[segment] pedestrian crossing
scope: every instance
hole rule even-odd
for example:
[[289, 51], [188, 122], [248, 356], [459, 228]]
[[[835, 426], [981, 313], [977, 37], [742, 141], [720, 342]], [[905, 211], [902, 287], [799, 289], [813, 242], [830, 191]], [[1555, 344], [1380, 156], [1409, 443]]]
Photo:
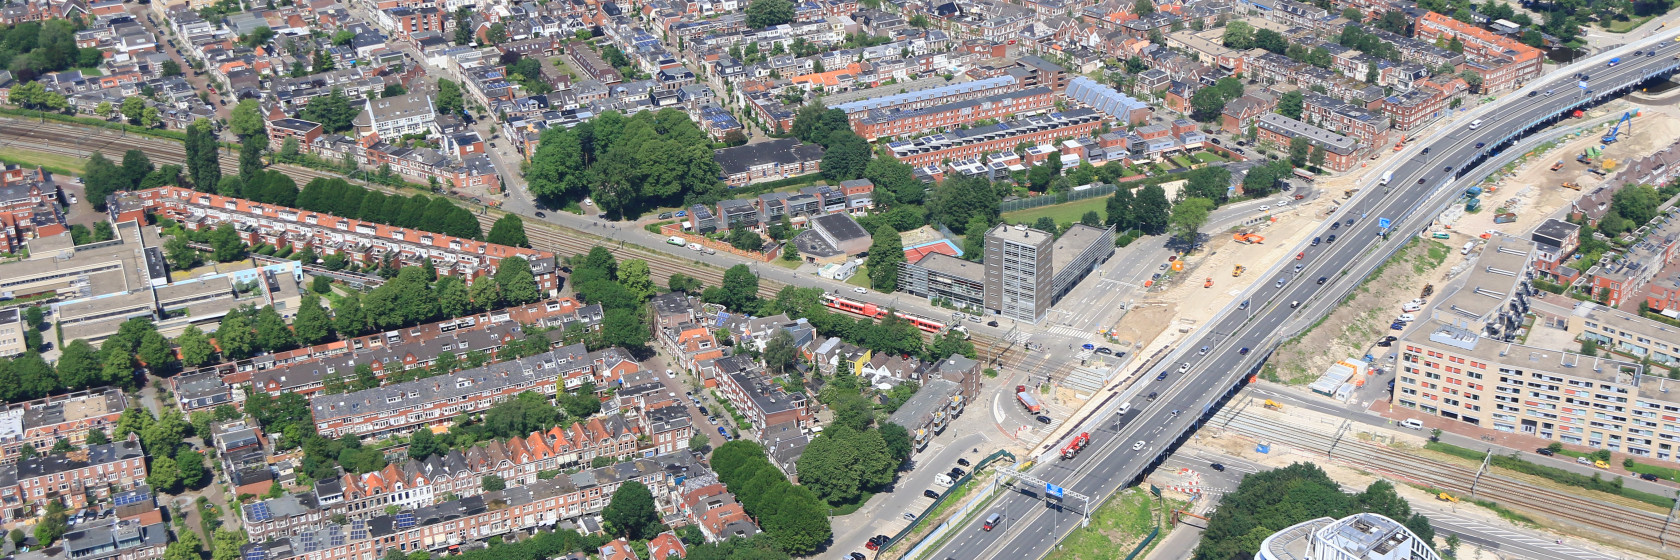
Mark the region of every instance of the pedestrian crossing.
[[1590, 560], [1614, 560], [1614, 557], [1536, 537], [1532, 534], [1514, 531], [1471, 518], [1437, 510], [1425, 513], [1439, 526], [1444, 525], [1446, 529], [1504, 541], [1528, 546], [1547, 553], [1556, 554], [1555, 558]]
[[1046, 332], [1054, 335], [1070, 337], [1081, 339], [1089, 337], [1091, 333], [1088, 330], [1062, 325], [1047, 327]]

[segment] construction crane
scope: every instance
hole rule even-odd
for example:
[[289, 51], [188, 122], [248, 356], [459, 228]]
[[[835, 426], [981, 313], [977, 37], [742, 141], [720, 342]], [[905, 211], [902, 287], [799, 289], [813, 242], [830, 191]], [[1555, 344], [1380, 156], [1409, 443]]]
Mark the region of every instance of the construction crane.
[[1602, 137], [1602, 142], [1606, 144], [1613, 143], [1618, 140], [1623, 125], [1627, 124], [1627, 131], [1631, 134], [1631, 119], [1634, 113], [1630, 111], [1624, 114], [1612, 127], [1607, 134]]

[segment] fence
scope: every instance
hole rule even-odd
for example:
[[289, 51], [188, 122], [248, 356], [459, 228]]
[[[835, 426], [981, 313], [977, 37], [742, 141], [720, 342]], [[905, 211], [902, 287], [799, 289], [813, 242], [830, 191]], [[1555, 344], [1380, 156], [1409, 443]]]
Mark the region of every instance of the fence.
[[[940, 493], [940, 497], [926, 508], [909, 524], [892, 537], [888, 542], [881, 545], [882, 550], [908, 536], [922, 520], [926, 518], [942, 504], [949, 495], [964, 484], [972, 480], [976, 473], [980, 472], [991, 463], [1002, 458], [1007, 458], [1012, 462], [1016, 460], [1013, 454], [1007, 451], [1000, 450], [993, 453], [974, 465], [972, 470], [953, 482], [952, 486]], [[935, 541], [956, 523], [962, 523], [972, 508], [988, 500], [985, 496], [993, 492], [998, 484], [999, 478], [994, 477], [986, 487], [981, 489], [978, 495], [960, 508], [945, 522], [925, 536], [908, 552], [902, 558], [913, 558], [927, 546]]]
[[1110, 195], [1117, 191], [1116, 185], [1100, 184], [1084, 189], [1068, 191], [1049, 195], [1005, 201], [1000, 204], [1000, 212], [1005, 213], [1058, 204]]

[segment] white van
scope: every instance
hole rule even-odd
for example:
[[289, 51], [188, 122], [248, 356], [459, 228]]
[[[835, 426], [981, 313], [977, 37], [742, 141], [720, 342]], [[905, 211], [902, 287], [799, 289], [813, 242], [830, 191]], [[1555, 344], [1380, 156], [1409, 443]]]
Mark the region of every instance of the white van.
[[1400, 426], [1416, 430], [1422, 430], [1424, 427], [1423, 423], [1419, 420], [1415, 419], [1405, 419], [1400, 424]]
[[1470, 241], [1465, 244], [1461, 249], [1461, 255], [1467, 255], [1475, 246], [1475, 241]]
[[1125, 402], [1117, 409], [1116, 414], [1121, 415], [1128, 413], [1131, 407], [1131, 402]]
[[1476, 119], [1470, 123], [1468, 128], [1471, 130], [1476, 130], [1483, 121], [1480, 119]]

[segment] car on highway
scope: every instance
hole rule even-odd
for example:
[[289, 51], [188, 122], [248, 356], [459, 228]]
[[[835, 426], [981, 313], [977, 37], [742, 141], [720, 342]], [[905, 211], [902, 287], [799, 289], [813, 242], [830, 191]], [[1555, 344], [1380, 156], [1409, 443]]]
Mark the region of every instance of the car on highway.
[[1199, 350], [1198, 355], [1206, 355], [1210, 348], [1209, 346], [1203, 345]]
[[1530, 91], [1527, 95], [1527, 97], [1534, 97], [1539, 93], [1536, 91]]
[[1425, 155], [1429, 154], [1430, 150], [1429, 146], [1422, 149], [1421, 154]]
[[1340, 226], [1340, 222], [1332, 222], [1330, 226], [1332, 230], [1338, 229]]
[[1315, 246], [1319, 245], [1321, 241], [1321, 237], [1314, 237], [1312, 241], [1311, 242], [1311, 246]]
[[1132, 448], [1134, 451], [1141, 450], [1147, 443], [1141, 439], [1134, 444]]
[[1424, 184], [1427, 179], [1428, 178], [1421, 178], [1418, 180], [1418, 184]]
[[1443, 170], [1445, 171], [1443, 172], [1451, 172], [1452, 170], [1452, 166], [1445, 166]]
[[[1297, 273], [1301, 272], [1303, 269], [1303, 265], [1298, 264], [1296, 265], [1295, 265], [1293, 270], [1296, 274]], [[1300, 255], [1304, 255], [1304, 253], [1303, 253], [1297, 256], [1299, 261]]]
[[1280, 278], [1275, 283], [1276, 287], [1281, 288], [1286, 283], [1285, 279]]
[[1251, 350], [1247, 347], [1242, 347], [1239, 351], [1239, 355], [1247, 355], [1250, 351]]
[[965, 458], [958, 458], [956, 462], [959, 466], [968, 467], [972, 464]]
[[1165, 380], [1168, 376], [1170, 372], [1163, 370], [1157, 375], [1156, 380], [1161, 381]]
[[[1299, 252], [1296, 257], [1295, 260], [1300, 260], [1304, 259], [1304, 250], [1303, 252]], [[1297, 265], [1296, 267], [1296, 271], [1299, 272], [1300, 266], [1301, 265]]]
[[931, 499], [939, 499], [939, 494], [931, 490], [924, 490], [923, 495]]
[[1329, 235], [1326, 239], [1326, 243], [1332, 243], [1337, 239], [1337, 235]]
[[1190, 364], [1186, 362], [1182, 364], [1177, 373], [1183, 373], [1187, 372], [1190, 368]]
[[1221, 472], [1225, 471], [1225, 465], [1218, 463], [1211, 463], [1210, 466], [1213, 470]]
[[1475, 147], [1479, 149], [1485, 147], [1485, 143], [1484, 142], [1478, 142]]
[[1327, 277], [1320, 277], [1317, 281], [1317, 285], [1322, 285], [1326, 283], [1327, 281]]

